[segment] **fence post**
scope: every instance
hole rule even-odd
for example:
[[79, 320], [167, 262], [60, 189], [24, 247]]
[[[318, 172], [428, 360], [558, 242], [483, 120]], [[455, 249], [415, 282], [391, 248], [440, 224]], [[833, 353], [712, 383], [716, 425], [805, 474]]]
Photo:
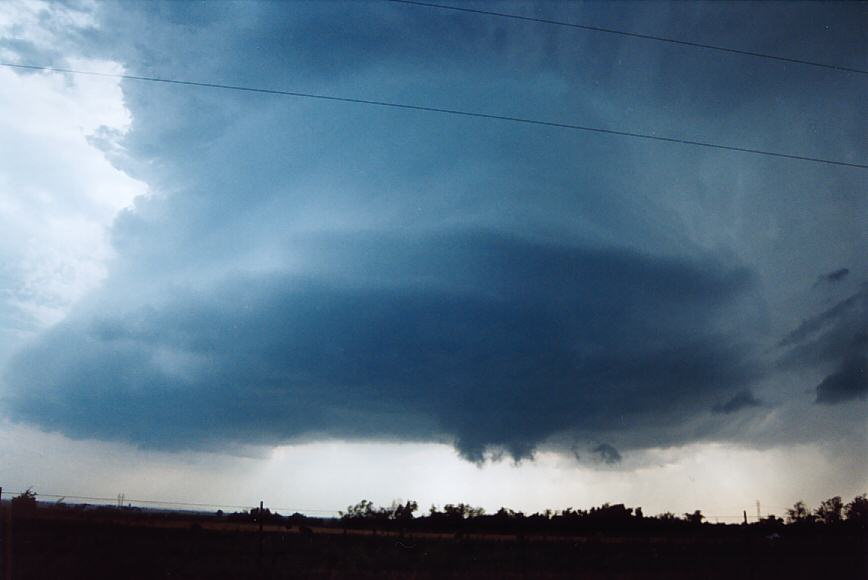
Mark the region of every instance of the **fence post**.
[[[0, 553], [4, 554], [3, 566], [5, 569], [5, 551], [6, 535], [4, 517], [5, 519], [5, 511], [2, 504], [2, 495], [3, 489], [0, 485]], [[7, 580], [7, 576], [4, 568], [3, 573], [3, 580]]]
[[264, 503], [261, 499], [259, 510], [259, 522], [258, 545], [258, 566], [260, 578], [262, 577], [263, 571], [262, 567], [263, 545], [264, 504]]
[[9, 506], [3, 510], [5, 513], [5, 526], [3, 536], [4, 562], [4, 580], [12, 580], [12, 537], [13, 533], [12, 529], [13, 525], [12, 516], [12, 507], [10, 502]]

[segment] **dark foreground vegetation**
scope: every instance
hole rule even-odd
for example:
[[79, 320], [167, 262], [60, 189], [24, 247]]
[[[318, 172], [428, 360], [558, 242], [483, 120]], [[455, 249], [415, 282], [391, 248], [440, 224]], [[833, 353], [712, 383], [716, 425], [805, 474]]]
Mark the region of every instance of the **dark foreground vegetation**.
[[788, 522], [773, 517], [750, 525], [707, 524], [698, 511], [678, 518], [668, 514], [651, 518], [621, 505], [527, 516], [506, 510], [487, 516], [479, 510], [459, 503], [417, 518], [414, 501], [378, 509], [366, 501], [351, 507], [340, 519], [309, 518], [299, 514], [285, 516], [258, 509], [235, 514], [156, 511], [128, 508], [42, 504], [32, 496], [3, 504], [4, 579], [115, 578], [119, 579], [290, 578], [428, 579], [531, 578], [643, 579], [684, 578], [868, 578], [868, 503], [863, 496], [846, 505], [837, 498], [829, 500], [814, 511], [799, 503], [788, 513]]

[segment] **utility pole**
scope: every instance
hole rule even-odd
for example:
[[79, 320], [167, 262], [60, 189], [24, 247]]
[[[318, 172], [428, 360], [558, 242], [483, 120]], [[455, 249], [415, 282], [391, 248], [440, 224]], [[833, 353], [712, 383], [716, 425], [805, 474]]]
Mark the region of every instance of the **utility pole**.
[[258, 546], [258, 565], [260, 579], [263, 575], [262, 568], [263, 542], [263, 535], [264, 503], [261, 499], [259, 509], [259, 523]]
[[746, 510], [743, 510], [743, 522], [746, 526], [748, 523], [748, 522]]
[[12, 506], [10, 501], [9, 506], [3, 511], [5, 516], [5, 525], [3, 537], [4, 561], [4, 565], [3, 569], [4, 575], [4, 580], [12, 580], [12, 524]]
[[[4, 553], [4, 568], [5, 566], [5, 554], [6, 532], [4, 527], [4, 523], [3, 519], [5, 514], [2, 504], [2, 493], [3, 489], [0, 485], [0, 553]], [[3, 579], [6, 580], [7, 576], [4, 571]]]
[[757, 522], [761, 521], [761, 514], [760, 501], [756, 499]]

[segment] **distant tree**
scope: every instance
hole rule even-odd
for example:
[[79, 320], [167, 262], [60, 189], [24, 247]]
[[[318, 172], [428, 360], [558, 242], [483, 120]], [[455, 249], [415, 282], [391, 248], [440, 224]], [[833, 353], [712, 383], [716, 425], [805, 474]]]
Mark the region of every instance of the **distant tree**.
[[856, 497], [849, 503], [845, 506], [844, 511], [847, 522], [863, 528], [868, 528], [868, 498], [865, 493]]
[[[375, 507], [373, 503], [369, 500], [364, 499], [354, 505], [348, 506], [347, 510], [339, 512], [341, 519], [347, 521], [362, 522], [360, 521], [379, 522], [383, 523], [389, 521], [406, 522], [413, 519], [413, 515], [418, 509], [418, 503], [412, 500], [402, 503], [396, 500], [388, 507]], [[431, 509], [436, 509], [433, 505]]]
[[695, 525], [700, 525], [705, 518], [701, 512], [701, 510], [696, 510], [692, 513], [684, 513], [684, 519], [689, 523]]
[[824, 500], [815, 512], [819, 521], [826, 524], [834, 524], [838, 523], [842, 520], [842, 516], [844, 505], [840, 496], [835, 496], [835, 497]]
[[457, 520], [471, 519], [482, 516], [485, 512], [483, 508], [479, 507], [474, 507], [468, 504], [462, 503], [456, 504], [446, 504], [444, 507], [444, 512], [450, 519]]
[[413, 519], [413, 515], [418, 509], [418, 503], [414, 501], [408, 501], [404, 504], [394, 503], [391, 509], [390, 519], [401, 521], [408, 521]]
[[809, 509], [805, 502], [800, 500], [795, 503], [792, 508], [786, 510], [787, 512], [787, 523], [802, 523], [812, 521], [813, 518]]
[[448, 504], [444, 505], [443, 512], [451, 519], [464, 519], [465, 515], [464, 508], [465, 507], [463, 503], [456, 505], [452, 504]]
[[28, 503], [36, 501], [37, 494], [32, 488], [28, 488], [23, 492], [11, 500], [16, 501], [20, 503]]
[[374, 513], [374, 506], [372, 502], [366, 499], [363, 499], [357, 504], [349, 506], [348, 507], [346, 512], [339, 512], [340, 518], [345, 519], [353, 520], [356, 519], [369, 519], [373, 517]]
[[256, 507], [251, 509], [250, 509], [249, 513], [252, 518], [254, 522], [268, 522], [278, 520], [279, 518], [278, 514], [272, 513], [270, 509], [266, 507], [262, 509]]
[[36, 509], [36, 502], [37, 494], [30, 488], [29, 488], [11, 500], [11, 508], [17, 511], [31, 511]]

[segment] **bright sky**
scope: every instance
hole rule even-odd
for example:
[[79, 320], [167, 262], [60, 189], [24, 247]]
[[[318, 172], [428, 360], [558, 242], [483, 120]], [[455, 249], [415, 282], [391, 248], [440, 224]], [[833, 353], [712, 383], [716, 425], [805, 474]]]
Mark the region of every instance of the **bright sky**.
[[[502, 505], [527, 511], [625, 501], [650, 513], [702, 509], [709, 515], [736, 516], [757, 501], [779, 515], [788, 504], [868, 492], [868, 194], [868, 170], [497, 121], [95, 76], [0, 67], [0, 486], [54, 494], [135, 498], [336, 510], [365, 497], [383, 505], [402, 497], [426, 505], [465, 501], [493, 510]], [[0, 62], [288, 90], [549, 120], [863, 164], [868, 163], [866, 75], [516, 20], [390, 3], [50, 3], [0, 3]], [[863, 69], [868, 48], [857, 5], [692, 3], [500, 3], [498, 11], [681, 39]]]

